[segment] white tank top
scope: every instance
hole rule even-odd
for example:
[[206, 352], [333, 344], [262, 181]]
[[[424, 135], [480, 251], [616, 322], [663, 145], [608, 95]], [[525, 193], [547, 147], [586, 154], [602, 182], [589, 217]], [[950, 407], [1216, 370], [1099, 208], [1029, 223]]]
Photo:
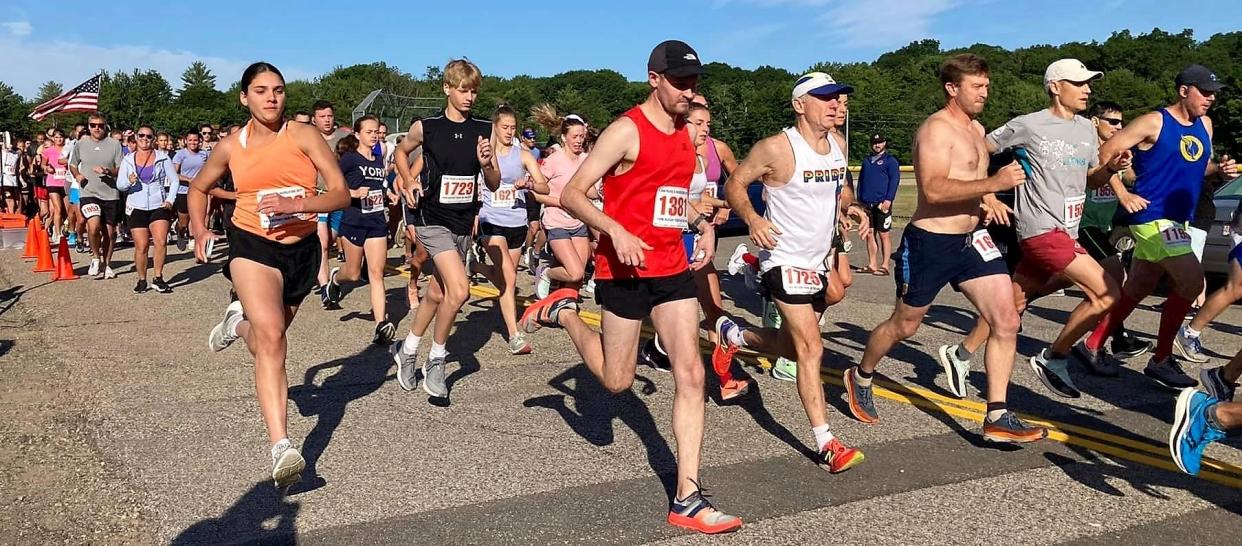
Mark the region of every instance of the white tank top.
[[696, 155], [696, 168], [702, 170], [699, 172], [695, 172], [692, 177], [688, 193], [690, 200], [696, 201], [700, 199], [707, 188], [708, 180], [706, 173], [706, 167], [702, 158]]
[[847, 160], [832, 136], [828, 136], [829, 153], [825, 155], [818, 154], [793, 127], [784, 129], [793, 151], [795, 163], [792, 179], [785, 185], [778, 187], [765, 187], [767, 204], [764, 217], [781, 231], [774, 250], [759, 252], [761, 271], [766, 272], [774, 267], [783, 266], [819, 272], [826, 272], [825, 260], [832, 246], [837, 217], [838, 189], [846, 180]]

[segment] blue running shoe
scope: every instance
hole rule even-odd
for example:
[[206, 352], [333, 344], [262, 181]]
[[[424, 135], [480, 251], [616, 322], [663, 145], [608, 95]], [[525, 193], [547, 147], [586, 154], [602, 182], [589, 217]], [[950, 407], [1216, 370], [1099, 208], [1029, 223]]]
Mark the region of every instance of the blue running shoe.
[[1203, 454], [1208, 445], [1225, 437], [1225, 433], [1210, 426], [1207, 420], [1207, 412], [1220, 401], [1193, 388], [1187, 388], [1182, 391], [1177, 400], [1173, 423], [1169, 437], [1169, 448], [1174, 461], [1182, 471], [1190, 475], [1198, 475]]
[[1221, 401], [1233, 401], [1236, 389], [1236, 385], [1226, 379], [1223, 374], [1224, 366], [1220, 367], [1210, 368], [1203, 369], [1200, 373], [1200, 381], [1209, 395]]
[[1192, 362], [1201, 364], [1209, 362], [1209, 357], [1204, 352], [1204, 348], [1200, 340], [1199, 336], [1190, 336], [1186, 331], [1186, 327], [1182, 326], [1179, 330], [1175, 338], [1174, 346], [1183, 357]]

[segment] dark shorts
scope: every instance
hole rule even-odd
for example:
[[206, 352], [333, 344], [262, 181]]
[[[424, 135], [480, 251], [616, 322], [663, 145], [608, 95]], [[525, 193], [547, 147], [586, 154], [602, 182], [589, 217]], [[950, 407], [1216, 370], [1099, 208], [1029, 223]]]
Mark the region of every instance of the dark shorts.
[[229, 257], [224, 268], [225, 277], [232, 281], [229, 264], [232, 260], [242, 258], [278, 270], [283, 278], [282, 302], [286, 305], [291, 306], [300, 305], [302, 301], [316, 285], [320, 261], [320, 244], [317, 233], [313, 232], [301, 240], [291, 244], [284, 244], [267, 239], [241, 229], [229, 229], [227, 233], [229, 248]]
[[521, 248], [525, 241], [527, 230], [527, 226], [513, 227], [499, 226], [480, 221], [478, 229], [478, 233], [477, 242], [481, 245], [486, 246], [490, 239], [497, 237], [503, 237], [506, 242], [507, 248], [511, 250]]
[[667, 302], [696, 298], [697, 289], [693, 275], [688, 270], [674, 275], [663, 277], [615, 279], [611, 280], [597, 279], [595, 286], [595, 300], [603, 309], [623, 318], [631, 320], [640, 320], [649, 316], [653, 308]]
[[1097, 227], [1083, 227], [1079, 226], [1078, 242], [1086, 251], [1090, 256], [1098, 262], [1102, 262], [1114, 256], [1118, 256], [1120, 252], [1113, 243], [1111, 243], [1110, 232]]
[[382, 223], [377, 224], [373, 223], [369, 224], [355, 224], [343, 222], [339, 227], [338, 236], [343, 238], [355, 246], [362, 247], [367, 239], [376, 238], [382, 238], [386, 240], [388, 233], [386, 224]]
[[[896, 260], [894, 276], [898, 298], [911, 307], [924, 307], [932, 303], [940, 291], [947, 285], [952, 285], [957, 290], [962, 282], [992, 275], [1009, 275], [1006, 265], [991, 239], [980, 234], [979, 249], [973, 242], [975, 238], [973, 234], [939, 234], [928, 232], [911, 224], [904, 229]], [[989, 259], [985, 259], [984, 252], [989, 253]]]
[[870, 221], [870, 225], [873, 230], [879, 233], [886, 233], [891, 230], [892, 222], [891, 205], [888, 212], [883, 211], [878, 204], [866, 204], [869, 213]]
[[1242, 244], [1234, 245], [1230, 251], [1227, 256], [1227, 263], [1230, 261], [1236, 261], [1242, 267]]
[[543, 205], [533, 198], [528, 196], [526, 200], [527, 219], [528, 223], [540, 221]]
[[[84, 196], [80, 198], [80, 209], [84, 218], [101, 217], [104, 224], [111, 226], [117, 226], [123, 215], [123, 207], [121, 199], [113, 200], [105, 200], [94, 197]], [[92, 206], [99, 206], [99, 214], [94, 213]]]
[[1023, 257], [1014, 274], [1044, 282], [1060, 273], [1079, 255], [1087, 255], [1087, 251], [1065, 231], [1060, 228], [1020, 241]]
[[135, 209], [129, 212], [126, 218], [126, 224], [129, 229], [148, 229], [152, 223], [161, 220], [170, 222], [173, 215], [172, 211], [166, 209], [162, 208], [150, 210], [145, 210]]
[[67, 195], [67, 191], [65, 186], [49, 186], [46, 188], [48, 195], [54, 194], [58, 194], [63, 197]]
[[[817, 291], [807, 294], [800, 293], [790, 294], [786, 287], [786, 268], [782, 266], [777, 266], [770, 269], [760, 277], [761, 290], [766, 293], [766, 297], [772, 300], [791, 305], [811, 305], [816, 313], [823, 313], [827, 308], [826, 294], [827, 278], [825, 274], [816, 272], [807, 272], [817, 279], [819, 286]], [[816, 282], [806, 278], [797, 279], [798, 272], [790, 270], [788, 279], [794, 286], [801, 285]], [[803, 289], [798, 292], [807, 291]]]
[[584, 224], [574, 229], [554, 228], [545, 228], [548, 241], [577, 238], [589, 238], [590, 234], [589, 230]]
[[181, 214], [188, 214], [188, 194], [178, 194], [175, 199], [173, 208], [176, 213]]
[[1009, 274], [1012, 275], [1016, 270], [1023, 257], [1022, 249], [1014, 225], [1009, 225], [991, 224], [986, 228], [996, 246], [1000, 251], [1004, 259]]

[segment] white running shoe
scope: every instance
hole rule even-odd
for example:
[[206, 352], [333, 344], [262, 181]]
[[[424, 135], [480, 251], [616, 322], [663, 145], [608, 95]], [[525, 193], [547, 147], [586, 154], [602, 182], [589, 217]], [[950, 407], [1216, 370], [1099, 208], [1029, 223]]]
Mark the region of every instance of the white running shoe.
[[117, 275], [110, 266], [105, 267], [104, 276], [105, 279], [116, 279]]
[[88, 271], [88, 276], [98, 276], [100, 272], [100, 259], [92, 259], [89, 266]]
[[746, 244], [742, 243], [736, 247], [729, 260], [727, 266], [728, 272], [732, 275], [737, 275], [743, 268], [747, 266], [742, 257], [749, 252]]

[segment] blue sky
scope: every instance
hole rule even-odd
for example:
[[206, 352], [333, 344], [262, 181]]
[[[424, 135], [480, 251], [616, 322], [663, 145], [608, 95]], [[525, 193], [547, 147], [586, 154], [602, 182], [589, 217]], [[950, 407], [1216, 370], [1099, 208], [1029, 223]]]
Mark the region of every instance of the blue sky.
[[249, 3], [227, 0], [170, 2], [6, 0], [0, 8], [0, 78], [26, 97], [32, 95], [41, 82], [52, 79], [71, 87], [99, 69], [155, 68], [176, 85], [181, 71], [193, 60], [204, 60], [216, 72], [221, 88], [236, 80], [247, 63], [260, 58], [275, 63], [291, 78], [315, 76], [337, 66], [382, 60], [415, 74], [454, 57], [468, 56], [490, 74], [546, 76], [574, 68], [612, 68], [633, 79], [642, 78], [649, 49], [664, 38], [679, 38], [691, 43], [705, 61], [718, 61], [749, 68], [767, 64], [800, 71], [819, 61], [867, 61], [916, 39], [937, 38], [948, 48], [982, 42], [1011, 48], [1035, 44], [1103, 40], [1114, 30], [1129, 28], [1137, 34], [1158, 27], [1174, 32], [1190, 27], [1201, 40], [1215, 33], [1242, 30], [1242, 7], [1223, 0], [1044, 0], [697, 0], [685, 1], [635, 0], [616, 2], [503, 1], [445, 2], [376, 1]]

